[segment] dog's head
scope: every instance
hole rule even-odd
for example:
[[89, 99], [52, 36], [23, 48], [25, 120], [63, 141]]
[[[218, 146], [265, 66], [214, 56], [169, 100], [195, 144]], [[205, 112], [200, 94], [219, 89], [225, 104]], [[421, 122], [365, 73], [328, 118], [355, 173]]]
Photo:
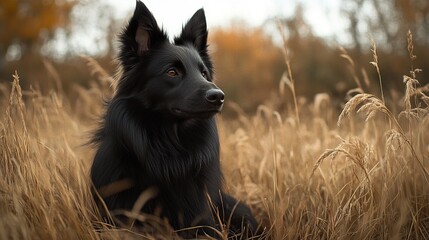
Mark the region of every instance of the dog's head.
[[213, 66], [207, 50], [207, 38], [208, 34], [206, 24], [205, 14], [203, 9], [198, 10], [183, 27], [181, 34], [174, 39], [174, 43], [170, 42], [166, 34], [158, 25], [152, 14], [142, 2], [137, 1], [135, 11], [129, 23], [120, 36], [121, 45], [119, 59], [123, 69], [123, 74], [118, 84], [116, 96], [123, 97], [134, 97], [140, 100], [144, 108], [179, 118], [205, 118], [210, 117], [221, 110], [224, 100], [224, 94], [213, 82]]

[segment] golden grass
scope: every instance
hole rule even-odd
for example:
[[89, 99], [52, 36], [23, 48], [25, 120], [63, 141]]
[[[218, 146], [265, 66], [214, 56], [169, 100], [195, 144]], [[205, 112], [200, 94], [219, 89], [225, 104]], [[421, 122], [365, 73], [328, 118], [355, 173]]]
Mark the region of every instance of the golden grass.
[[[228, 192], [249, 204], [259, 220], [267, 226], [267, 234], [273, 239], [429, 239], [429, 113], [428, 86], [418, 87], [416, 75], [419, 71], [411, 64], [410, 76], [404, 76], [405, 92], [401, 102], [395, 98], [390, 103], [402, 107], [403, 111], [398, 113], [391, 111], [384, 100], [361, 90], [347, 102], [338, 120], [338, 126], [332, 101], [327, 94], [319, 94], [312, 103], [300, 106], [295, 96], [292, 111], [278, 112], [275, 102], [260, 106], [254, 115], [246, 115], [235, 103], [226, 106], [238, 112], [238, 118], [234, 120], [219, 117], [218, 121], [221, 140], [221, 158]], [[162, 226], [165, 222], [158, 222], [159, 233], [137, 235], [126, 229], [114, 229], [102, 223], [90, 194], [90, 184], [88, 174], [94, 150], [82, 145], [88, 140], [88, 132], [95, 127], [97, 117], [103, 112], [103, 98], [112, 94], [111, 79], [92, 59], [87, 59], [95, 77], [89, 90], [75, 86], [75, 99], [66, 99], [62, 93], [60, 83], [57, 90], [45, 95], [34, 89], [24, 91], [20, 89], [19, 77], [15, 72], [9, 92], [1, 85], [0, 108], [2, 113], [0, 130], [0, 239], [117, 239], [138, 237], [150, 239], [168, 238], [172, 236], [171, 230]], [[293, 79], [289, 79], [280, 86], [279, 103], [286, 92], [285, 83], [294, 93]], [[408, 34], [410, 58], [413, 62], [412, 35]], [[56, 74], [50, 64], [45, 64], [49, 72]], [[345, 51], [342, 56], [353, 63]], [[288, 69], [284, 76], [293, 77]], [[149, 222], [150, 216], [139, 218]], [[361, 81], [355, 76], [356, 83]]]

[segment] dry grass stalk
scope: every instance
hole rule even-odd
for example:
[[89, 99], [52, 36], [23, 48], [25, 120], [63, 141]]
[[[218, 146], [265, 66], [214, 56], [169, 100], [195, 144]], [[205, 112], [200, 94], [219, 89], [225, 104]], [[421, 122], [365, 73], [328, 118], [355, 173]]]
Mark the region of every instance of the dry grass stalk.
[[45, 59], [43, 59], [43, 63], [46, 69], [49, 74], [53, 79], [56, 85], [58, 93], [63, 91], [63, 89], [62, 83], [60, 75], [51, 62]]
[[282, 38], [283, 44], [283, 52], [287, 68], [287, 72], [284, 72], [281, 79], [281, 84], [282, 82], [284, 83], [290, 88], [294, 102], [295, 110], [295, 116], [299, 125], [300, 122], [299, 111], [299, 108], [297, 102], [297, 98], [295, 88], [295, 82], [292, 73], [290, 61], [290, 54], [288, 48], [287, 38], [284, 29], [284, 27], [280, 21], [278, 21], [277, 25]]
[[[341, 54], [340, 56], [345, 59], [347, 60], [347, 61], [350, 65], [348, 68], [352, 75], [353, 79], [355, 82], [359, 90], [363, 93], [363, 88], [358, 76], [357, 77], [356, 69], [355, 71], [356, 66], [353, 59], [343, 47], [340, 47]], [[365, 83], [367, 83], [366, 80]]]
[[377, 47], [375, 42], [372, 38], [371, 40], [372, 44], [372, 48], [371, 50], [373, 54], [373, 61], [369, 63], [374, 66], [376, 69], [378, 76], [380, 88], [381, 96], [381, 100], [382, 98], [383, 103], [385, 103], [385, 101], [383, 89], [381, 74], [379, 66], [377, 51]]

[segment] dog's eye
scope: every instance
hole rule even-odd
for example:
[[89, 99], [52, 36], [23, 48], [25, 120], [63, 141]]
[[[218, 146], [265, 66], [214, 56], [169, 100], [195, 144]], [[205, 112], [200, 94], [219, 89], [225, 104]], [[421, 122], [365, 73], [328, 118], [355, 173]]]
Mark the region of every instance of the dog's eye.
[[175, 69], [170, 69], [167, 71], [167, 75], [170, 77], [175, 77], [179, 74], [178, 73]]
[[202, 71], [201, 73], [204, 78], [207, 79], [207, 72], [206, 71]]

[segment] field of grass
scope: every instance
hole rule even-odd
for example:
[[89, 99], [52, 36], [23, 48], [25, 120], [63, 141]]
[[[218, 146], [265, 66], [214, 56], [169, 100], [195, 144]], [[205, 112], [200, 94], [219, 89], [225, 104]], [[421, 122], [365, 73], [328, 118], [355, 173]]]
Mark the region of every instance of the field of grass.
[[[428, 86], [418, 86], [418, 70], [412, 66], [413, 52], [410, 42], [410, 73], [405, 73], [403, 96], [375, 96], [357, 89], [339, 114], [332, 99], [326, 94], [319, 94], [312, 100], [285, 103], [286, 95], [291, 94], [294, 84], [299, 84], [299, 79], [294, 82], [287, 70], [280, 84], [276, 98], [259, 108], [254, 115], [245, 114], [236, 104], [229, 103], [226, 107], [237, 113], [237, 119], [217, 118], [221, 140], [221, 161], [224, 172], [227, 192], [248, 203], [257, 217], [266, 227], [266, 233], [273, 239], [429, 239], [429, 109]], [[90, 64], [92, 87], [86, 90], [75, 85], [75, 97], [67, 100], [62, 93], [59, 74], [47, 64], [47, 68], [58, 82], [58, 89], [43, 93], [37, 89], [20, 89], [18, 72], [14, 74], [11, 85], [0, 85], [0, 201], [0, 239], [130, 239], [143, 237], [148, 239], [171, 238], [173, 233], [159, 223], [159, 231], [150, 234], [136, 233], [126, 229], [114, 229], [103, 223], [91, 197], [88, 173], [94, 150], [84, 145], [103, 110], [103, 101], [112, 93], [111, 80], [94, 61], [87, 59]], [[377, 59], [373, 63], [378, 71]], [[379, 79], [369, 79], [377, 84]], [[152, 218], [143, 216], [148, 222]]]

